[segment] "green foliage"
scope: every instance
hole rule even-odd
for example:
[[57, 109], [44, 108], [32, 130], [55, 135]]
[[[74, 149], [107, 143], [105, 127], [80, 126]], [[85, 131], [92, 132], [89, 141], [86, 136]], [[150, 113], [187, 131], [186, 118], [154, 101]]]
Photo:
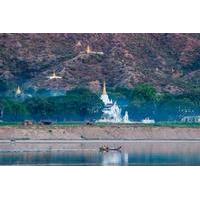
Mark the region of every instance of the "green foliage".
[[25, 105], [21, 102], [20, 102], [6, 98], [2, 99], [0, 101], [1, 110], [2, 108], [4, 112], [4, 115], [5, 119], [9, 121], [9, 120], [14, 121], [19, 121], [24, 119], [28, 117], [29, 117], [29, 113]]
[[126, 97], [129, 97], [130, 95], [130, 91], [132, 91], [128, 88], [124, 87], [117, 87], [115, 90], [116, 92]]
[[[102, 113], [103, 104], [98, 95], [85, 88], [77, 88], [67, 92], [65, 96], [47, 97], [45, 94], [50, 91], [44, 90], [40, 90], [34, 97], [23, 100], [4, 98], [0, 98], [0, 109], [4, 111], [4, 120], [11, 121], [20, 121], [28, 118], [37, 120], [44, 119], [49, 119], [61, 121], [76, 121], [94, 119], [99, 119]], [[123, 113], [126, 109], [129, 113], [129, 117], [134, 120], [140, 120], [146, 117], [154, 118], [157, 121], [180, 120], [183, 116], [190, 115], [200, 115], [200, 90], [196, 89], [189, 92], [177, 95], [166, 93], [159, 93], [152, 86], [145, 84], [141, 84], [131, 89], [125, 88], [108, 89], [109, 96], [115, 101], [115, 100], [119, 103]]]
[[194, 91], [191, 93], [186, 93], [179, 95], [175, 95], [167, 93], [157, 93], [156, 89], [151, 86], [146, 84], [136, 86], [133, 90], [129, 98], [128, 112], [129, 110], [130, 117], [137, 119], [141, 119], [146, 117], [150, 117], [155, 119], [159, 121], [166, 120], [180, 120], [183, 116], [190, 115], [196, 115], [200, 114], [199, 104], [200, 102], [200, 93], [198, 90]]
[[108, 93], [110, 97], [111, 95], [111, 98], [115, 98], [117, 100], [121, 98], [127, 98], [129, 97], [131, 93], [131, 89], [128, 88], [118, 87], [113, 89], [111, 88], [109, 88]]
[[183, 116], [188, 115], [195, 115], [196, 108], [194, 102], [190, 101], [190, 99], [184, 98], [182, 96], [176, 95], [178, 96], [168, 94], [164, 94], [158, 103], [157, 106], [157, 113], [159, 113], [159, 118], [162, 120], [180, 120]]
[[182, 98], [187, 99], [192, 102], [197, 106], [200, 107], [200, 88], [198, 88], [194, 90], [190, 90], [190, 91], [183, 94], [179, 95], [179, 98]]
[[65, 105], [68, 111], [69, 113], [69, 111], [74, 114], [75, 111], [76, 113], [76, 114], [84, 118], [87, 116], [95, 117], [101, 113], [101, 109], [103, 108], [103, 104], [102, 102], [97, 95], [91, 92], [90, 90], [82, 88], [77, 88], [68, 92], [67, 93], [65, 99]]
[[127, 110], [129, 111], [130, 115], [130, 117], [133, 117], [137, 119], [138, 120], [142, 118], [149, 117], [155, 118], [156, 110], [156, 103], [158, 98], [157, 97], [158, 95], [155, 88], [153, 86], [145, 84], [140, 84], [133, 88], [130, 95], [129, 96], [129, 104]]
[[25, 104], [28, 110], [31, 114], [33, 116], [38, 119], [41, 118], [47, 118], [52, 115], [52, 114], [55, 110], [55, 109], [54, 105], [47, 100], [47, 99], [39, 97], [33, 97], [35, 98], [27, 99], [25, 102]]
[[2, 80], [0, 80], [0, 93], [4, 93], [8, 91], [9, 90], [9, 86], [7, 82]]
[[46, 98], [38, 97], [27, 99], [25, 102], [27, 108], [31, 114], [35, 119], [46, 118], [51, 118], [61, 120], [65, 119], [70, 120], [81, 120], [86, 119], [91, 117], [93, 118], [97, 117], [100, 113], [103, 106], [101, 101], [98, 99], [100, 98], [93, 93], [86, 89], [78, 88], [67, 92], [66, 96], [50, 97]]
[[133, 101], [137, 100], [136, 101], [136, 102], [140, 101], [143, 102], [156, 101], [157, 97], [157, 93], [156, 89], [152, 86], [147, 84], [142, 84], [138, 85], [133, 89], [132, 94]]
[[38, 97], [44, 96], [42, 97], [48, 96], [49, 92], [49, 90], [43, 88], [36, 91], [36, 96], [40, 96]]
[[30, 87], [28, 88], [27, 88], [23, 91], [26, 93], [31, 94], [29, 95], [34, 95], [36, 92], [34, 88]]

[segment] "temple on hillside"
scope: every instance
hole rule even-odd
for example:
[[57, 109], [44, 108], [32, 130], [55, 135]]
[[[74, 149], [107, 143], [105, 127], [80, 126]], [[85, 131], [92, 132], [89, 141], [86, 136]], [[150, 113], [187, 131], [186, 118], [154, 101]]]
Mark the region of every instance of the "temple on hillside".
[[86, 50], [85, 50], [87, 54], [97, 54], [102, 55], [105, 54], [101, 51], [97, 52], [98, 51], [92, 51], [92, 50], [89, 45], [87, 45]]
[[47, 77], [51, 80], [54, 79], [61, 79], [62, 77], [56, 75], [55, 71], [54, 70], [52, 76]]
[[89, 44], [86, 49], [86, 53], [88, 54], [92, 53], [92, 49], [91, 51]]
[[18, 86], [15, 93], [16, 96], [20, 96], [22, 93], [22, 92], [19, 86]]
[[22, 90], [20, 87], [21, 86], [18, 86], [15, 91], [15, 98], [19, 100], [24, 100], [28, 98], [31, 98], [33, 96], [31, 95], [32, 94], [26, 93], [23, 91]]

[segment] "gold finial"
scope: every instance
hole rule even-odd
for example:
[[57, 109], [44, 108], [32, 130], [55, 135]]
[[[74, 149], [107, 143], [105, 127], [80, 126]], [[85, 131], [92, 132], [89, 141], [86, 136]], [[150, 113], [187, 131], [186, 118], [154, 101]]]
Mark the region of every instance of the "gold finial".
[[19, 86], [18, 86], [16, 91], [16, 95], [20, 95], [22, 92]]
[[107, 95], [106, 88], [106, 82], [104, 80], [103, 85], [103, 95]]
[[86, 53], [88, 54], [92, 52], [89, 45], [88, 45], [86, 49]]

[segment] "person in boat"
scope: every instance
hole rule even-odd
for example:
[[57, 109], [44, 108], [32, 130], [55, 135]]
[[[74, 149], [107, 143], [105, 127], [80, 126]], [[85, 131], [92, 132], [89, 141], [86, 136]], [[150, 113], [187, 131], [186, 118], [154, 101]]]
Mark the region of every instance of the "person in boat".
[[105, 145], [104, 145], [100, 147], [100, 151], [109, 151], [109, 147]]
[[104, 151], [108, 152], [110, 150], [120, 151], [121, 147], [120, 145], [118, 148], [109, 148], [108, 146], [104, 145], [100, 147], [100, 151]]

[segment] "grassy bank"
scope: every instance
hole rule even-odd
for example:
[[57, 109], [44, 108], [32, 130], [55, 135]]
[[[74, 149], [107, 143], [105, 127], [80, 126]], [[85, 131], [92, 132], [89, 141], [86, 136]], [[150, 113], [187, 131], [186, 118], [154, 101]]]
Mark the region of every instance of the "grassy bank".
[[[114, 126], [131, 127], [172, 127], [177, 128], [175, 127], [182, 128], [180, 127], [187, 128], [200, 128], [200, 123], [190, 123], [172, 122], [160, 122], [153, 124], [148, 124], [136, 123], [132, 124], [128, 123], [127, 124], [123, 123], [114, 123], [116, 124], [110, 123], [96, 123], [89, 125], [88, 125], [84, 122], [66, 122], [64, 123], [55, 123], [52, 125], [47, 125], [50, 127], [71, 127], [88, 126], [105, 127]], [[8, 126], [13, 127], [19, 127], [23, 126], [21, 122], [1, 122], [0, 125], [0, 127]], [[36, 126], [38, 125], [39, 126], [37, 123]]]

